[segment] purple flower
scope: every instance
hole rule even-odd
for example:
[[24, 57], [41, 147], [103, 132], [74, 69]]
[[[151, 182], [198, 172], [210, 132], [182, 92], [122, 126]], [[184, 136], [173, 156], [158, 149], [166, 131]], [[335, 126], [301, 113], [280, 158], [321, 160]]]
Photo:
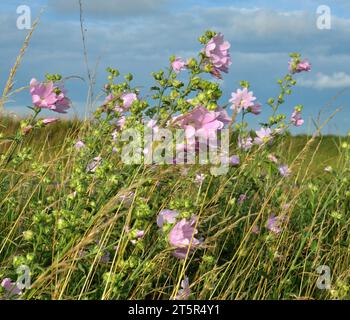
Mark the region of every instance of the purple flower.
[[220, 71], [227, 73], [228, 71], [228, 67], [232, 64], [231, 58], [229, 52], [230, 45], [228, 41], [224, 41], [224, 36], [220, 33], [219, 33], [211, 39], [207, 44], [204, 50], [205, 55], [209, 58], [210, 61], [213, 66], [213, 73], [217, 78], [221, 78]]
[[249, 136], [244, 138], [239, 137], [238, 140], [238, 146], [239, 148], [245, 150], [243, 151], [248, 151], [253, 145], [253, 141], [251, 137]]
[[301, 125], [305, 122], [304, 121], [302, 118], [301, 113], [300, 111], [294, 110], [291, 116], [291, 123], [298, 127], [303, 126]]
[[281, 226], [281, 225], [286, 219], [284, 216], [278, 217], [271, 215], [268, 220], [266, 225], [267, 229], [276, 234], [280, 233], [282, 231]]
[[290, 175], [291, 174], [291, 170], [289, 169], [288, 165], [280, 165], [278, 169], [280, 174], [282, 175], [280, 176], [286, 177]]
[[83, 141], [79, 140], [75, 145], [74, 147], [79, 150], [80, 149], [85, 147], [85, 143]]
[[176, 218], [179, 214], [179, 212], [174, 210], [164, 209], [165, 210], [161, 210], [157, 218], [157, 224], [161, 229], [165, 223], [169, 223], [171, 224], [176, 222]]
[[[176, 248], [172, 255], [180, 259], [185, 259], [187, 252], [192, 250], [202, 242], [193, 236], [199, 232], [195, 229], [195, 225], [198, 218], [194, 217], [188, 222], [185, 218], [178, 222], [169, 233], [169, 239], [170, 245]], [[191, 247], [189, 249], [190, 243]]]
[[254, 139], [254, 143], [259, 145], [271, 141], [272, 138], [271, 133], [272, 135], [272, 131], [270, 128], [266, 128], [262, 127], [261, 129], [256, 131], [256, 134], [258, 136]]
[[229, 162], [232, 166], [238, 166], [240, 164], [240, 160], [239, 156], [235, 155], [234, 155], [230, 157]]
[[174, 61], [173, 61], [171, 65], [173, 70], [177, 73], [178, 73], [183, 70], [185, 69], [185, 65], [186, 65], [185, 61], [181, 58], [180, 57], [176, 57]]
[[[242, 109], [246, 110], [255, 106], [254, 102], [256, 99], [251, 91], [249, 93], [247, 88], [243, 88], [243, 90], [239, 89], [234, 93], [231, 94], [232, 98], [228, 101], [232, 103], [231, 109], [237, 110], [239, 113]], [[253, 110], [257, 111], [259, 109], [259, 105]]]
[[6, 293], [6, 298], [12, 298], [12, 297], [17, 295], [21, 295], [22, 293], [21, 289], [18, 287], [17, 283], [13, 282], [12, 281], [10, 278], [6, 278], [2, 281], [1, 286], [5, 289]]
[[189, 298], [191, 291], [189, 285], [189, 280], [187, 276], [185, 276], [181, 283], [181, 289], [179, 290], [177, 295], [175, 299], [178, 300], [185, 300]]

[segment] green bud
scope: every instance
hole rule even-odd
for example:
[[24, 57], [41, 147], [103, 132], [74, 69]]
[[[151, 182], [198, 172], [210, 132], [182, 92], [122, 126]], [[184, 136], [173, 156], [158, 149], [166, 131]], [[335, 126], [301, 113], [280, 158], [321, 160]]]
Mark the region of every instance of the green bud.
[[33, 231], [29, 230], [27, 230], [23, 232], [23, 237], [26, 241], [30, 241], [33, 237], [34, 235]]

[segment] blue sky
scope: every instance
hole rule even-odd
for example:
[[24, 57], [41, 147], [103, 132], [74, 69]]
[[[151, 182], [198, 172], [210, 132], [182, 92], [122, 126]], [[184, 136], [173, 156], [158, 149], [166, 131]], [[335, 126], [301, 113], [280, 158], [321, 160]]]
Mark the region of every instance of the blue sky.
[[[294, 132], [312, 132], [314, 128], [312, 119], [325, 119], [338, 107], [344, 107], [322, 132], [327, 133], [344, 134], [350, 131], [350, 90], [346, 90], [350, 85], [350, 0], [318, 0], [271, 1], [251, 0], [240, 1], [218, 0], [213, 1], [205, 0], [83, 0], [85, 11], [85, 22], [90, 66], [96, 70], [97, 78], [95, 94], [99, 95], [105, 79], [107, 66], [118, 68], [122, 73], [133, 72], [135, 85], [147, 87], [153, 83], [150, 73], [166, 66], [170, 55], [175, 54], [184, 58], [191, 57], [202, 48], [196, 40], [205, 30], [210, 29], [222, 32], [231, 44], [232, 67], [222, 83], [223, 95], [221, 103], [226, 103], [232, 91], [236, 90], [240, 80], [250, 80], [254, 93], [267, 110], [265, 103], [270, 96], [274, 97], [279, 92], [275, 81], [286, 73], [289, 52], [300, 52], [312, 62], [313, 72], [297, 75], [298, 85], [282, 110], [289, 114], [296, 104], [303, 104], [306, 123], [303, 128]], [[16, 8], [20, 5], [27, 5], [31, 7], [33, 20], [44, 7], [42, 18], [16, 76], [15, 89], [27, 85], [32, 77], [42, 79], [46, 72], [87, 78], [83, 57], [77, 0], [41, 0], [33, 1], [1, 0], [0, 5], [0, 86], [3, 87], [20, 48], [27, 31], [16, 29]], [[86, 83], [79, 80], [69, 80], [66, 85], [75, 107], [68, 116], [83, 114], [87, 91]], [[5, 110], [22, 115], [30, 101], [29, 92], [23, 92], [11, 98]], [[316, 10], [319, 5], [328, 5], [332, 12], [332, 25], [330, 30], [319, 30], [316, 26], [317, 17]], [[250, 119], [251, 125], [257, 127], [257, 119]], [[335, 100], [331, 99], [344, 89], [342, 95]]]

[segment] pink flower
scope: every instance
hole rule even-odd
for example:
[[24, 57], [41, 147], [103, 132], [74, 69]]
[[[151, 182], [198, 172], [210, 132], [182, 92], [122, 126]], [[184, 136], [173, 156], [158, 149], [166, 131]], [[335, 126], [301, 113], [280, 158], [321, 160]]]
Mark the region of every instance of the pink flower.
[[[246, 110], [250, 108], [254, 107], [254, 102], [256, 99], [251, 91], [249, 93], [247, 88], [243, 88], [243, 90], [239, 89], [234, 93], [231, 94], [232, 98], [228, 101], [232, 103], [231, 109], [236, 109], [239, 113], [242, 109]], [[258, 106], [257, 109], [259, 108]]]
[[291, 120], [292, 124], [293, 124], [298, 127], [302, 126], [302, 125], [304, 122], [303, 118], [302, 120], [301, 112], [296, 110], [295, 109], [291, 116]]
[[47, 119], [43, 119], [43, 123], [44, 125], [48, 125], [56, 122], [60, 120], [56, 118], [45, 118]]
[[11, 298], [16, 295], [21, 295], [22, 293], [21, 289], [18, 286], [18, 285], [9, 278], [6, 278], [2, 281], [1, 286], [5, 289], [6, 293], [6, 298]]
[[278, 171], [279, 169], [279, 174], [280, 172], [281, 176], [286, 177], [290, 175], [291, 173], [290, 169], [289, 169], [288, 165], [281, 165], [283, 166], [279, 166]]
[[112, 93], [108, 95], [107, 95], [104, 101], [104, 104], [107, 104], [115, 98], [113, 94]]
[[157, 224], [161, 229], [165, 223], [169, 223], [171, 224], [176, 222], [176, 218], [179, 214], [179, 212], [174, 210], [164, 209], [165, 210], [161, 210], [157, 218]]
[[293, 60], [289, 61], [289, 70], [292, 74], [296, 73], [305, 72], [309, 72], [311, 69], [311, 63], [306, 59], [305, 59], [296, 64], [295, 63]]
[[219, 33], [211, 39], [207, 44], [204, 50], [205, 55], [209, 58], [210, 61], [213, 66], [213, 73], [217, 78], [221, 78], [220, 71], [227, 73], [228, 71], [228, 67], [232, 64], [231, 58], [229, 52], [230, 45], [228, 41], [224, 41], [224, 36], [220, 33]]
[[30, 92], [32, 96], [32, 101], [35, 106], [42, 108], [47, 108], [49, 109], [53, 107], [57, 101], [56, 93], [54, 91], [54, 87], [53, 82], [44, 83], [40, 83], [35, 79], [33, 78], [30, 82]]
[[183, 70], [185, 69], [186, 62], [185, 64], [185, 62], [182, 58], [178, 57], [172, 62], [172, 64], [171, 65], [173, 69], [176, 73], [178, 73]]
[[281, 227], [282, 223], [287, 219], [284, 216], [278, 217], [271, 215], [268, 220], [266, 225], [267, 229], [276, 234], [280, 233], [282, 231]]
[[83, 141], [79, 140], [75, 145], [75, 148], [79, 150], [80, 149], [85, 147], [85, 143]]
[[151, 119], [147, 121], [146, 126], [147, 127], [153, 130], [152, 131], [152, 132], [157, 133], [159, 130], [159, 126], [157, 124], [157, 120], [155, 119]]
[[126, 93], [121, 96], [121, 98], [123, 101], [123, 108], [124, 110], [128, 110], [131, 106], [133, 102], [138, 100], [137, 95], [134, 93]]
[[238, 140], [238, 146], [239, 148], [245, 150], [243, 151], [248, 151], [253, 145], [253, 141], [251, 137], [249, 136], [247, 137], [239, 137]]
[[185, 300], [189, 298], [191, 291], [189, 285], [189, 280], [187, 276], [185, 276], [183, 281], [181, 283], [181, 289], [179, 290], [177, 295], [175, 299], [178, 300]]
[[234, 155], [230, 157], [229, 162], [232, 166], [238, 166], [240, 164], [240, 160], [239, 156], [235, 155]]
[[250, 112], [256, 115], [259, 115], [261, 113], [262, 109], [262, 107], [260, 103], [258, 102], [256, 103], [252, 106], [249, 108]]
[[[170, 245], [176, 248], [172, 255], [180, 259], [185, 259], [187, 252], [192, 250], [202, 242], [197, 239], [193, 236], [198, 232], [195, 228], [196, 221], [197, 217], [193, 217], [189, 222], [185, 218], [178, 222], [169, 233], [169, 239]], [[189, 249], [190, 243], [191, 247]]]
[[272, 137], [272, 131], [270, 128], [266, 128], [262, 127], [261, 129], [256, 131], [256, 133], [257, 137], [254, 139], [254, 143], [260, 145], [267, 142], [271, 141]]
[[274, 163], [277, 164], [278, 164], [279, 161], [278, 160], [276, 156], [272, 154], [270, 154], [267, 156], [268, 160], [269, 160]]
[[117, 120], [116, 124], [121, 130], [125, 125], [126, 121], [126, 117], [124, 116], [122, 116]]
[[204, 181], [206, 177], [206, 175], [204, 174], [196, 174], [195, 181], [196, 183], [201, 185]]
[[65, 95], [65, 91], [63, 86], [54, 86], [53, 82], [39, 83], [34, 77], [30, 82], [30, 93], [32, 97], [32, 102], [36, 107], [48, 109], [60, 113], [66, 113], [66, 110], [70, 108], [70, 101]]
[[179, 119], [181, 120], [174, 120], [186, 131], [186, 137], [189, 138], [196, 136], [200, 136], [204, 138], [215, 138], [218, 130], [222, 130], [226, 123], [227, 125], [231, 120], [226, 111], [226, 110], [220, 108], [215, 111], [210, 111], [206, 108], [200, 105], [187, 114]]
[[[138, 100], [137, 95], [134, 93], [123, 93], [120, 98], [123, 102], [123, 104], [122, 106], [116, 105], [113, 109], [117, 112], [124, 112], [128, 110], [131, 106], [134, 101]], [[108, 104], [111, 101], [117, 98], [111, 93], [105, 98], [104, 104]]]

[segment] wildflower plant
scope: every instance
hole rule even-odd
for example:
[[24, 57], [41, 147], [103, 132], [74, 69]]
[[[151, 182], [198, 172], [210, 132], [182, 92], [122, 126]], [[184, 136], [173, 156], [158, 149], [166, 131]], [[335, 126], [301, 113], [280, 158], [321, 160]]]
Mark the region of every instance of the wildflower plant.
[[[285, 297], [300, 290], [310, 295], [321, 296], [325, 293], [313, 293], [311, 270], [307, 275], [311, 282], [305, 282], [298, 270], [307, 255], [312, 255], [319, 262], [323, 244], [310, 237], [311, 231], [317, 224], [314, 212], [321, 214], [321, 221], [332, 219], [330, 230], [326, 234], [321, 227], [317, 232], [331, 241], [338, 241], [334, 230], [343, 228], [346, 202], [335, 201], [331, 196], [334, 192], [346, 194], [350, 189], [345, 170], [341, 182], [330, 194], [320, 193], [317, 184], [308, 184], [306, 175], [300, 178], [294, 163], [290, 163], [283, 148], [290, 126], [303, 126], [302, 105], [291, 107], [288, 116], [280, 111], [296, 83], [296, 74], [310, 71], [312, 65], [298, 54], [291, 54], [285, 76], [278, 80], [279, 94], [265, 103], [255, 96], [251, 84], [243, 79], [236, 88], [233, 83], [231, 98], [222, 106], [218, 101], [223, 97], [219, 81], [231, 66], [230, 44], [221, 33], [207, 31], [199, 38], [200, 46], [197, 57], [170, 56], [168, 67], [152, 73], [154, 84], [147, 92], [136, 85], [132, 74], [121, 75], [117, 69], [107, 68], [107, 81], [103, 88], [103, 100], [95, 110], [92, 117], [75, 130], [67, 133], [53, 159], [45, 160], [46, 153], [37, 154], [32, 147], [31, 139], [41, 132], [60, 124], [56, 114], [69, 112], [71, 103], [61, 75], [47, 75], [43, 81], [32, 79], [29, 85], [32, 115], [22, 121], [13, 136], [1, 135], [1, 139], [12, 143], [1, 156], [0, 209], [6, 218], [0, 225], [0, 274], [2, 281], [1, 298], [46, 299], [111, 299], [164, 298], [168, 299], [255, 298]], [[16, 287], [14, 270], [23, 264], [29, 267], [33, 281], [31, 288], [21, 290]], [[248, 124], [248, 117], [260, 117], [260, 126], [254, 130]], [[42, 109], [53, 111], [51, 117], [38, 119]], [[328, 168], [329, 177], [340, 180], [340, 176]], [[266, 109], [272, 110], [271, 116], [264, 120]], [[304, 267], [310, 270], [315, 266], [304, 263]], [[349, 151], [343, 160], [349, 163]], [[299, 210], [304, 215], [292, 215]]]

